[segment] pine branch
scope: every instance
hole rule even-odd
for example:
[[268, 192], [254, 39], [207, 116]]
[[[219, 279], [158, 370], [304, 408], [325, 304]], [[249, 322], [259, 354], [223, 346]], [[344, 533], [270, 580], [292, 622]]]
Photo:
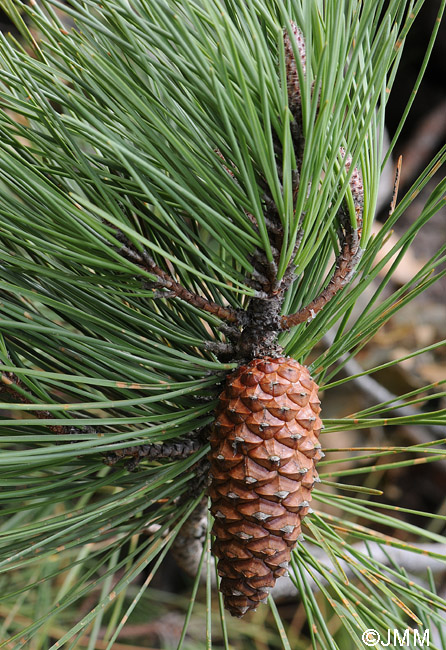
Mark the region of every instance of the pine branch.
[[[24, 393], [26, 390], [22, 381], [13, 373], [9, 372], [1, 373], [0, 395], [3, 391], [10, 395], [23, 404], [34, 404], [30, 397], [27, 397]], [[83, 427], [75, 427], [71, 425], [49, 425], [45, 423], [49, 430], [58, 435], [96, 433], [96, 430], [92, 427], [87, 426]], [[31, 412], [37, 419], [53, 419], [54, 416], [48, 411], [42, 410], [36, 410]]]
[[[352, 229], [348, 214], [341, 212], [342, 226], [342, 233], [340, 237], [341, 246], [341, 250], [335, 262], [335, 271], [326, 288], [314, 300], [294, 314], [281, 316], [281, 329], [287, 330], [303, 322], [310, 322], [323, 307], [333, 298], [336, 293], [342, 289], [349, 283], [358, 264], [361, 258], [363, 251], [360, 247], [360, 228]], [[361, 223], [359, 219], [357, 223]]]
[[[356, 229], [352, 226], [347, 207], [341, 206], [338, 216], [340, 223], [339, 232], [340, 252], [336, 259], [334, 273], [327, 286], [317, 298], [294, 314], [281, 316], [281, 326], [282, 330], [288, 330], [304, 322], [310, 322], [323, 307], [333, 298], [335, 294], [347, 285], [351, 279], [355, 269], [361, 258], [363, 252], [360, 247], [360, 241], [362, 230], [362, 224], [364, 197], [363, 183], [359, 169], [354, 167], [349, 183], [355, 209]], [[291, 41], [287, 30], [284, 30], [284, 39], [286, 62], [287, 88], [290, 108], [294, 116], [297, 128], [297, 135], [293, 138], [298, 160], [303, 156], [301, 90], [297, 66]], [[299, 57], [301, 70], [304, 78], [306, 74], [306, 49], [304, 37], [301, 31], [295, 24], [291, 22], [291, 28]], [[351, 156], [346, 154], [345, 149], [341, 147], [340, 151], [347, 174], [351, 166]], [[297, 251], [298, 242], [296, 246], [292, 259]]]
[[[303, 133], [302, 110], [302, 100], [298, 69], [294, 55], [293, 44], [286, 28], [283, 33], [285, 53], [286, 72], [288, 101], [289, 107], [294, 119], [292, 125], [293, 143], [295, 150], [297, 164], [299, 170], [302, 164], [305, 141]], [[290, 27], [293, 39], [299, 58], [300, 65], [304, 79], [306, 75], [306, 49], [305, 40], [302, 32], [298, 26], [292, 21]]]
[[137, 445], [119, 449], [107, 454], [104, 459], [105, 464], [112, 466], [123, 458], [132, 457], [132, 460], [125, 465], [130, 471], [134, 470], [142, 459], [146, 459], [150, 461], [164, 459], [170, 459], [170, 460], [186, 458], [196, 452], [203, 446], [203, 442], [198, 439], [187, 439], [177, 441], [158, 444], [142, 445]]
[[[172, 545], [171, 550], [178, 567], [184, 571], [187, 575], [195, 576], [203, 550], [203, 546], [207, 531], [208, 523], [208, 498], [205, 496], [184, 524], [175, 539]], [[205, 581], [205, 569], [203, 568], [201, 578]]]
[[196, 307], [214, 315], [223, 320], [234, 323], [238, 322], [238, 315], [237, 311], [229, 307], [224, 307], [188, 290], [175, 280], [166, 272], [157, 265], [153, 259], [145, 249], [140, 253], [125, 236], [122, 232], [118, 231], [116, 236], [123, 244], [119, 250], [120, 254], [127, 259], [156, 276], [157, 279], [150, 288], [154, 286], [167, 291], [157, 292], [154, 297], [157, 298], [167, 298], [176, 297]]

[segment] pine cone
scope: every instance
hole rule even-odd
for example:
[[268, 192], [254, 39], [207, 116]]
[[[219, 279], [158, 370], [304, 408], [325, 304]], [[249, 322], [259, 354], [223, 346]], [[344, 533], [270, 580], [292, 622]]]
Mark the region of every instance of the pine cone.
[[211, 511], [215, 519], [212, 532], [216, 537], [212, 552], [218, 559], [218, 569], [225, 606], [233, 616], [240, 617], [266, 599], [277, 578], [286, 574], [291, 552], [301, 534], [301, 520], [308, 513], [312, 487], [319, 479], [314, 465], [323, 455], [318, 439], [321, 427], [318, 387], [310, 376], [308, 369], [289, 357], [265, 357], [252, 361], [227, 377], [226, 388], [221, 394], [210, 438], [210, 483]]

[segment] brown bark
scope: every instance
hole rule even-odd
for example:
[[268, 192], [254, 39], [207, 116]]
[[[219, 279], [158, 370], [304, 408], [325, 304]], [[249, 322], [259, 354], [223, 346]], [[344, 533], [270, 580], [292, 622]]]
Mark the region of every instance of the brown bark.
[[[7, 373], [2, 373], [1, 376], [0, 393], [4, 392], [12, 396], [21, 403], [26, 404], [31, 404], [35, 403], [31, 399], [15, 389], [14, 386], [18, 386], [23, 389], [23, 384], [17, 376], [9, 372]], [[68, 425], [53, 425], [45, 424], [51, 432], [61, 435], [61, 434], [84, 433], [86, 432], [87, 428], [79, 428]], [[37, 410], [31, 412], [37, 419], [52, 419], [54, 416], [49, 411]]]
[[[238, 319], [237, 311], [229, 307], [224, 307], [188, 290], [179, 283], [170, 275], [158, 266], [149, 254], [145, 251], [139, 253], [133, 245], [124, 237], [122, 233], [119, 233], [119, 240], [125, 242], [119, 251], [123, 256], [156, 276], [156, 279], [153, 284], [156, 288], [169, 290], [165, 297], [177, 297], [194, 306], [210, 313], [224, 320], [235, 323]], [[162, 297], [162, 292], [155, 297]]]
[[133, 459], [127, 464], [127, 468], [131, 470], [135, 468], [141, 459], [145, 458], [149, 460], [170, 459], [178, 459], [185, 458], [192, 454], [202, 447], [203, 443], [199, 440], [195, 439], [186, 439], [166, 443], [145, 445], [137, 445], [115, 450], [106, 454], [104, 461], [107, 465], [111, 466], [123, 458], [130, 457]]

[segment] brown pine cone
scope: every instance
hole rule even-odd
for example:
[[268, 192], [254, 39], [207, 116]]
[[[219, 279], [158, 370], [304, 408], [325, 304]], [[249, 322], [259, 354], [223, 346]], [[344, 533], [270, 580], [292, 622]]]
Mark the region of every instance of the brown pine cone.
[[301, 534], [301, 520], [308, 513], [312, 487], [319, 479], [314, 465], [323, 455], [318, 439], [321, 428], [318, 388], [306, 368], [290, 357], [267, 357], [253, 360], [227, 377], [225, 390], [221, 394], [210, 438], [210, 485], [211, 511], [215, 519], [212, 533], [216, 537], [212, 552], [218, 559], [218, 569], [225, 606], [233, 616], [240, 617], [266, 599], [277, 578], [286, 574], [291, 552]]

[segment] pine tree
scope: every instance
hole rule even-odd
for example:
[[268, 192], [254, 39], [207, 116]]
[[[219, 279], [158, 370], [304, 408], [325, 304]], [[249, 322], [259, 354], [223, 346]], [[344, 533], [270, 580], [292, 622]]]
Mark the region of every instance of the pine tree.
[[[394, 271], [415, 236], [444, 203], [444, 181], [435, 188], [415, 223], [379, 263], [375, 259], [394, 224], [446, 158], [444, 147], [397, 205], [395, 193], [388, 220], [377, 235], [371, 236], [381, 170], [394, 145], [383, 152], [384, 114], [406, 37], [424, 1], [352, 2], [185, 0], [31, 1], [4, 3], [21, 36], [1, 36], [0, 205], [2, 418], [1, 453], [4, 516], [0, 549], [0, 568], [5, 573], [3, 637], [10, 648], [113, 648], [130, 614], [150, 597], [150, 583], [170, 549], [182, 539], [207, 493], [212, 503], [192, 591], [178, 648], [183, 646], [203, 570], [206, 566], [207, 645], [210, 649], [213, 602], [218, 603], [224, 647], [229, 647], [224, 606], [239, 617], [257, 606], [287, 566], [304, 606], [313, 648], [362, 647], [361, 635], [368, 629], [440, 628], [446, 601], [436, 593], [434, 579], [417, 587], [403, 567], [376, 559], [367, 544], [426, 553], [444, 560], [445, 554], [416, 544], [444, 542], [439, 532], [381, 512], [377, 489], [349, 482], [380, 467], [398, 467], [445, 458], [440, 441], [411, 447], [361, 448], [351, 468], [331, 472], [320, 448], [337, 450], [336, 431], [411, 423], [444, 426], [445, 411], [387, 412], [419, 403], [418, 390], [338, 420], [326, 420], [322, 436], [317, 395], [349, 380], [335, 377], [389, 319], [444, 274], [445, 245], [409, 283], [383, 297]], [[374, 281], [377, 292], [361, 314], [351, 318], [355, 302]], [[272, 594], [267, 598], [284, 648], [291, 648]], [[224, 600], [212, 581], [211, 533]], [[444, 8], [443, 1], [417, 85], [427, 64]], [[333, 569], [319, 559], [321, 550], [333, 562]], [[77, 611], [90, 595], [88, 612]], [[332, 631], [342, 624], [347, 638]], [[242, 633], [231, 621], [231, 635]], [[388, 261], [392, 270], [379, 276]]]

